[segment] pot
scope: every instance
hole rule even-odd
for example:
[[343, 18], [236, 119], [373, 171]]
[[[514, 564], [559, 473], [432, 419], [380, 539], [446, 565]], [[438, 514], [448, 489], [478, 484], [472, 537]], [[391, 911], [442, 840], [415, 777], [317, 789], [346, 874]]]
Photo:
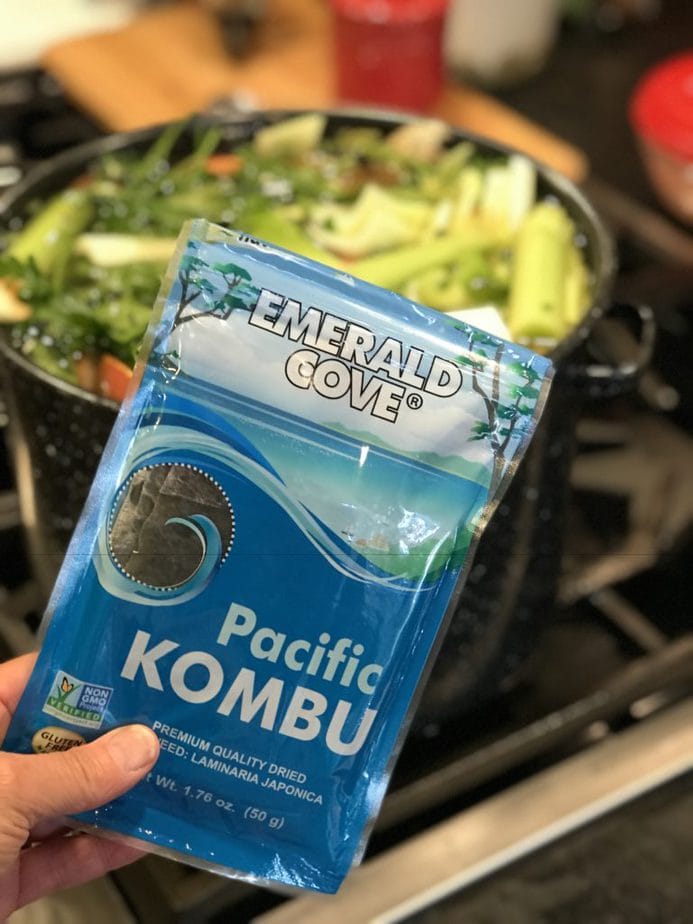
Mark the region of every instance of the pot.
[[[551, 616], [561, 557], [561, 542], [576, 419], [585, 398], [620, 393], [632, 387], [652, 345], [653, 322], [644, 309], [639, 309], [641, 324], [639, 360], [624, 367], [595, 364], [588, 355], [595, 324], [610, 310], [609, 295], [615, 268], [612, 243], [595, 212], [576, 187], [546, 167], [538, 166], [540, 195], [553, 194], [562, 201], [586, 241], [586, 255], [596, 279], [593, 302], [582, 321], [552, 352], [557, 372], [541, 424], [521, 466], [482, 539], [414, 720], [414, 731], [425, 732], [432, 726], [466, 711], [510, 683], [534, 645], [538, 632]], [[6, 397], [10, 418], [10, 441], [30, 555], [39, 582], [47, 595], [56, 575], [118, 409], [115, 404], [71, 386], [32, 365], [0, 338]], [[83, 172], [85, 165], [104, 153], [129, 148], [146, 148], [161, 129], [153, 128], [133, 133], [112, 135], [74, 149], [44, 163], [0, 200], [0, 221], [23, 217], [31, 200], [52, 194]], [[271, 112], [237, 116], [222, 123], [228, 147], [249, 139], [257, 129], [289, 113]], [[369, 124], [388, 129], [402, 122], [402, 117], [360, 112], [329, 113], [328, 132], [347, 125]], [[509, 153], [501, 146], [456, 132], [453, 140], [470, 137], [485, 154]], [[181, 138], [173, 156], [183, 155], [190, 146], [191, 133]]]

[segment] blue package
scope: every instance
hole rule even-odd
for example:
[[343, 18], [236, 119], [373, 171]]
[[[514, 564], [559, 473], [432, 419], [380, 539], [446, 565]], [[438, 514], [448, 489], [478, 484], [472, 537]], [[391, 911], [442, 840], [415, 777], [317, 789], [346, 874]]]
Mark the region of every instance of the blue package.
[[186, 225], [154, 312], [127, 400], [123, 405], [49, 604], [43, 649], [4, 746], [11, 751], [30, 752], [83, 743], [120, 724], [144, 721], [158, 732], [163, 750], [155, 769], [132, 791], [97, 811], [77, 816], [78, 825], [145, 841], [150, 849], [230, 875], [333, 893], [362, 852], [416, 698], [482, 528], [528, 444], [552, 378], [550, 361], [405, 299], [244, 235], [198, 221]]

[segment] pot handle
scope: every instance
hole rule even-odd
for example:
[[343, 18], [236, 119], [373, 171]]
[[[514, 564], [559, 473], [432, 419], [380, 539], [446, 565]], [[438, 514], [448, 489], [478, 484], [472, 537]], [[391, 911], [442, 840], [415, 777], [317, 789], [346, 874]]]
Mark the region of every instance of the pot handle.
[[[596, 323], [587, 341], [592, 360], [597, 355], [597, 361], [581, 360], [588, 347], [583, 348], [580, 359], [576, 358], [569, 362], [562, 372], [563, 380], [574, 391], [587, 398], [610, 398], [632, 393], [638, 386], [651, 361], [655, 342], [656, 324], [652, 309], [647, 305], [614, 303]], [[628, 313], [637, 324], [636, 334], [625, 318]]]

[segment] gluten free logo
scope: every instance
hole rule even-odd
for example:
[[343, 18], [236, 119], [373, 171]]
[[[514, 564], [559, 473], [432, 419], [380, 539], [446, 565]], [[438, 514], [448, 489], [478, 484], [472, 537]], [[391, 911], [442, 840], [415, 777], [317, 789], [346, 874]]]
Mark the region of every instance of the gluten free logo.
[[98, 729], [101, 725], [113, 691], [110, 687], [83, 681], [64, 671], [58, 671], [50, 692], [43, 707], [43, 712], [82, 727]]

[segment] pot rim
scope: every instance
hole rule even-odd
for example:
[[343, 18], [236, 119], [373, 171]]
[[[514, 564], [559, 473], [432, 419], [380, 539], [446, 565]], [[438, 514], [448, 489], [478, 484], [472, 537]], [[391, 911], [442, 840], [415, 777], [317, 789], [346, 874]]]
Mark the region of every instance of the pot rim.
[[[522, 153], [533, 163], [541, 180], [564, 202], [580, 215], [581, 222], [589, 228], [593, 238], [594, 251], [593, 258], [594, 290], [591, 304], [579, 323], [547, 354], [556, 364], [586, 340], [593, 325], [605, 312], [617, 266], [614, 243], [596, 210], [575, 183], [549, 166], [515, 148], [468, 131], [448, 123], [453, 141], [469, 141], [488, 152], [507, 155]], [[81, 168], [104, 154], [116, 152], [155, 138], [171, 122], [166, 122], [130, 131], [110, 133], [70, 148], [32, 168], [20, 181], [0, 196], [0, 223], [10, 213], [17, 202], [55, 173]], [[231, 133], [234, 126], [241, 128], [255, 123], [259, 126], [309, 112], [320, 112], [330, 120], [359, 121], [394, 128], [400, 125], [421, 120], [421, 116], [386, 109], [351, 107], [318, 109], [274, 109], [225, 112], [219, 115], [204, 112], [191, 117], [188, 125], [217, 124]], [[67, 395], [116, 412], [119, 406], [116, 402], [76, 386], [42, 369], [17, 351], [0, 332], [0, 353], [27, 373]]]

